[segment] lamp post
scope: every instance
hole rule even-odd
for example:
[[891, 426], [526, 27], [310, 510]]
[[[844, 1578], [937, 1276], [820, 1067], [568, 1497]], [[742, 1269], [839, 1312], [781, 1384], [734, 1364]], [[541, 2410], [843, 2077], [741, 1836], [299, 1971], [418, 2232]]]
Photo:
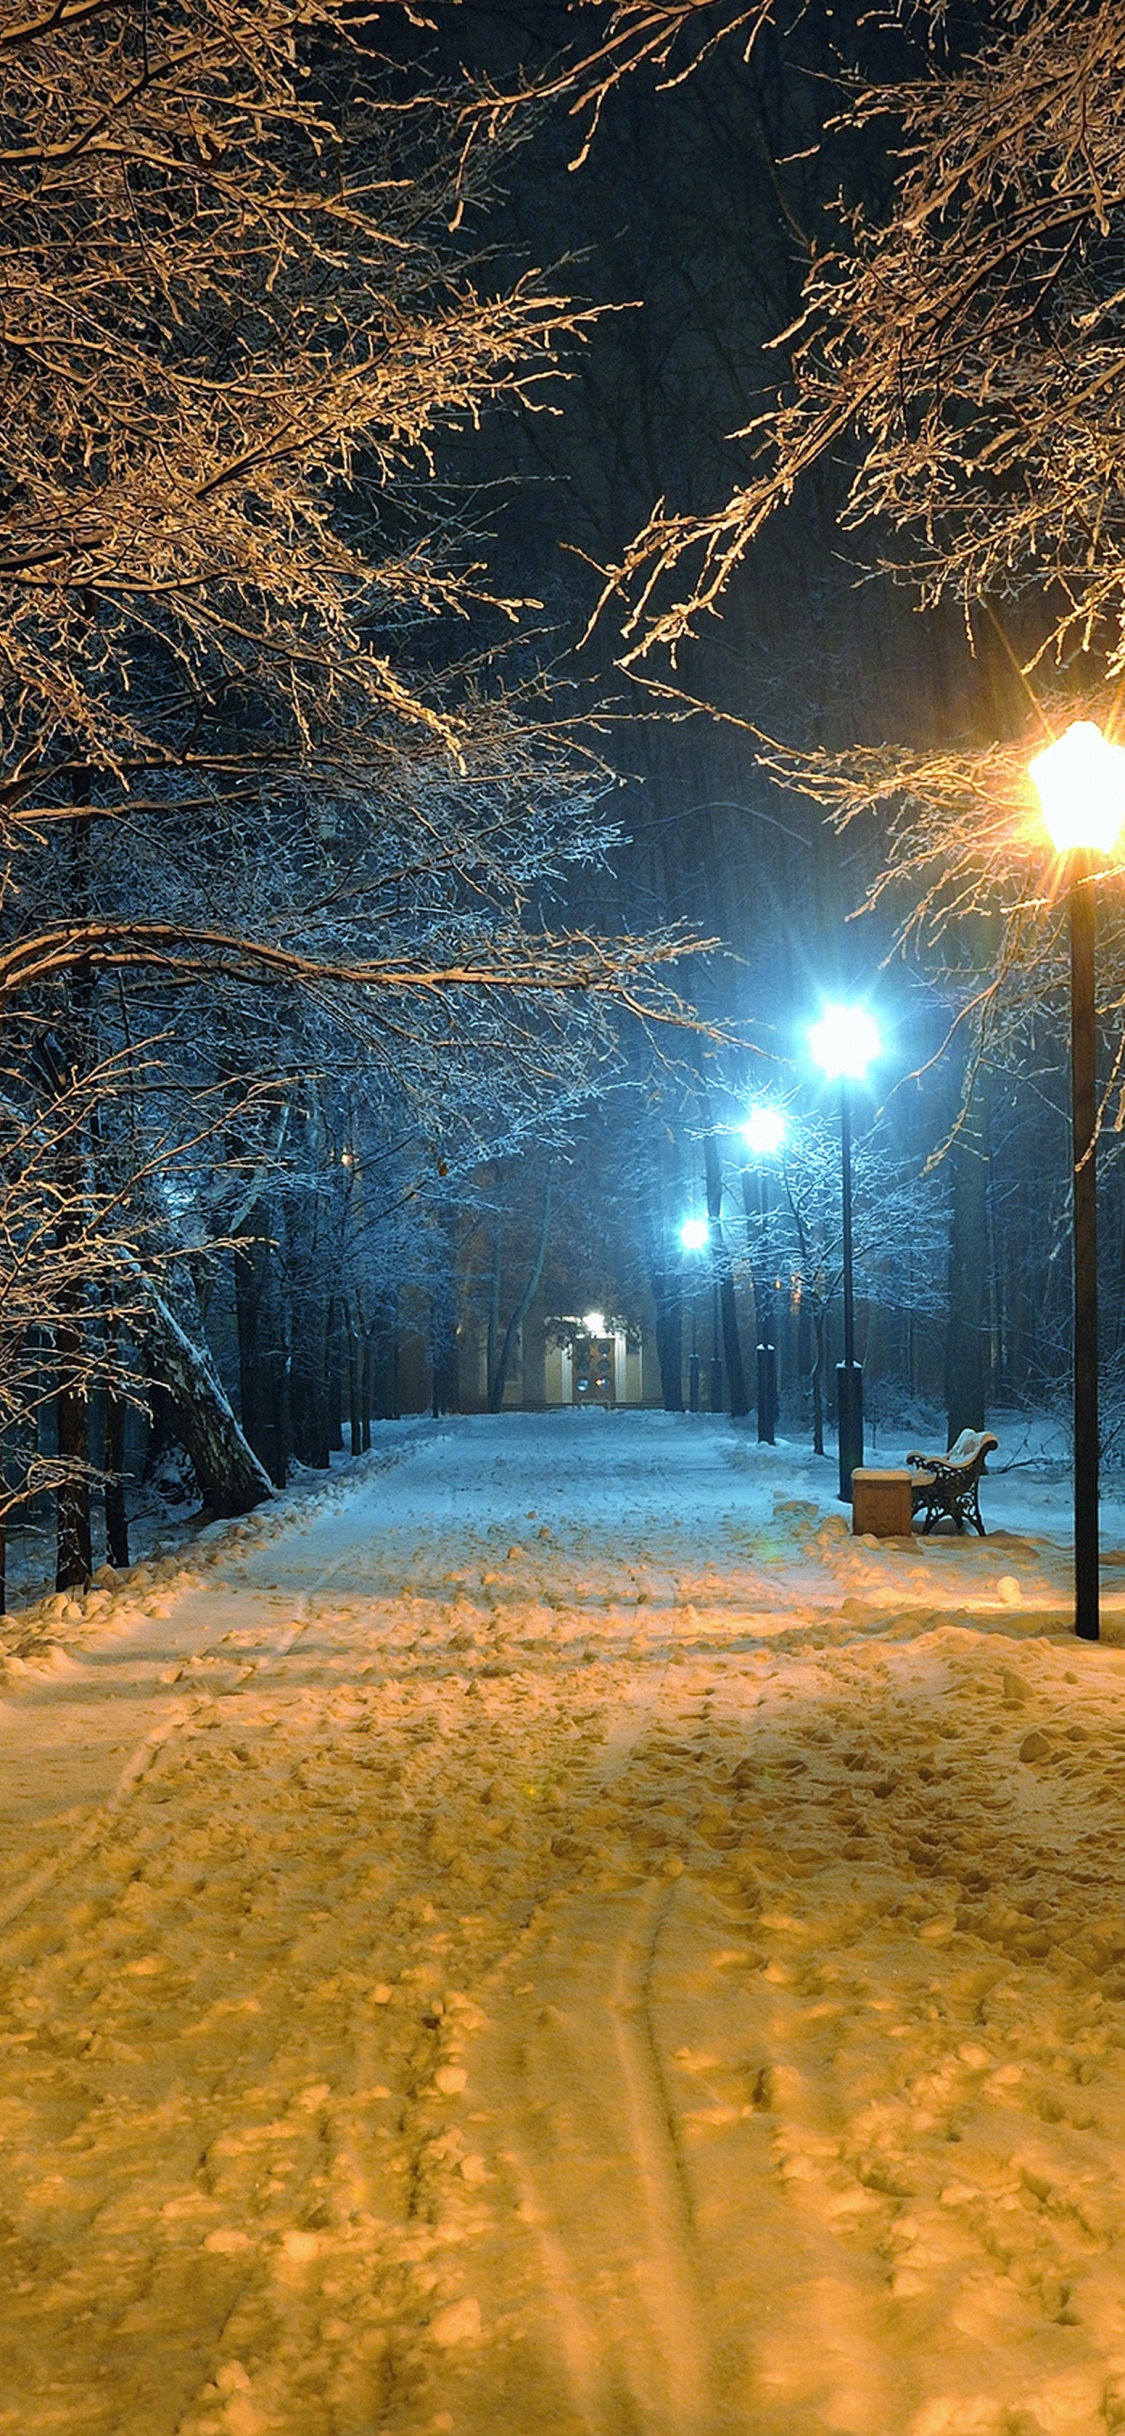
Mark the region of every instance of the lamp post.
[[1114, 850], [1125, 815], [1125, 750], [1108, 742], [1094, 722], [1078, 721], [1029, 765], [1050, 840], [1066, 870], [1070, 964], [1070, 1034], [1072, 1145], [1074, 1498], [1075, 1633], [1088, 1640], [1099, 1639], [1099, 1469], [1096, 1155], [1097, 1127], [1095, 984], [1096, 906], [1094, 880], [1099, 860]]
[[[696, 1283], [693, 1278], [691, 1301], [691, 1349], [689, 1361], [689, 1411], [699, 1413], [701, 1400], [700, 1393], [701, 1366], [698, 1348], [698, 1315]], [[691, 1254], [698, 1254], [707, 1248], [710, 1238], [709, 1221], [700, 1217], [689, 1217], [680, 1227], [680, 1241], [685, 1251]]]
[[840, 1082], [844, 1359], [837, 1367], [837, 1405], [840, 1499], [851, 1503], [853, 1470], [863, 1463], [863, 1397], [862, 1368], [855, 1360], [850, 1081], [862, 1081], [880, 1052], [880, 1038], [874, 1019], [860, 1006], [829, 1004], [817, 1024], [810, 1028], [807, 1041], [814, 1060], [826, 1077]]
[[782, 1110], [764, 1103], [753, 1110], [742, 1129], [748, 1147], [755, 1157], [755, 1169], [759, 1256], [755, 1281], [755, 1300], [758, 1335], [756, 1354], [757, 1370], [757, 1435], [759, 1443], [775, 1444], [777, 1405], [777, 1354], [773, 1339], [773, 1313], [767, 1278], [768, 1241], [766, 1231], [768, 1212], [767, 1188], [768, 1170], [766, 1162], [780, 1151], [785, 1138], [786, 1120]]

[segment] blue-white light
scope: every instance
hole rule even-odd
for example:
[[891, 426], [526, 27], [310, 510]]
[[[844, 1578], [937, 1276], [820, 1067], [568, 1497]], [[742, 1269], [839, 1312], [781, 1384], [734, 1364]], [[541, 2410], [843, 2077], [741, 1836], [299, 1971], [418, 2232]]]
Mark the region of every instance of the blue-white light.
[[774, 1156], [781, 1148], [786, 1137], [787, 1125], [783, 1110], [764, 1104], [754, 1109], [742, 1127], [743, 1136], [751, 1152], [759, 1156]]
[[827, 1078], [864, 1080], [870, 1065], [880, 1057], [882, 1045], [877, 1025], [864, 1007], [832, 1003], [827, 1005], [820, 1020], [809, 1029], [807, 1037], [811, 1057]]

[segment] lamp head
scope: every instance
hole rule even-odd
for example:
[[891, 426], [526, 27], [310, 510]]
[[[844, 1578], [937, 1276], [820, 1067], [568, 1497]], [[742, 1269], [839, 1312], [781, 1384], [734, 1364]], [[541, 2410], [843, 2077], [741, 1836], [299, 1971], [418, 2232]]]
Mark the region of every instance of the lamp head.
[[1045, 827], [1057, 854], [1079, 849], [1109, 854], [1116, 845], [1125, 816], [1125, 749], [1108, 741], [1094, 721], [1074, 721], [1063, 735], [1030, 762], [1029, 773], [1039, 795]]
[[778, 1108], [765, 1104], [754, 1108], [741, 1129], [749, 1150], [757, 1155], [772, 1155], [780, 1151], [787, 1131], [784, 1113]]
[[587, 1335], [593, 1338], [602, 1338], [607, 1334], [605, 1317], [602, 1312], [592, 1310], [583, 1315], [582, 1326]]
[[827, 1078], [864, 1080], [870, 1065], [880, 1056], [882, 1046], [877, 1025], [864, 1007], [834, 1003], [826, 1005], [821, 1019], [808, 1031], [808, 1045], [814, 1061]]
[[709, 1242], [709, 1226], [706, 1218], [692, 1217], [684, 1221], [680, 1228], [680, 1240], [685, 1250], [692, 1252], [704, 1250]]

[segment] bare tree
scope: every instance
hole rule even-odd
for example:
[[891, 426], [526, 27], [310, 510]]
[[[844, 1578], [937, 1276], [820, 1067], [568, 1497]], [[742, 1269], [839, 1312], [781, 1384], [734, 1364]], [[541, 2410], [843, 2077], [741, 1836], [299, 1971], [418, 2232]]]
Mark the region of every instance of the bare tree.
[[[212, 1159], [236, 1129], [250, 1076], [262, 1076], [275, 1110], [313, 1077], [379, 1074], [385, 1110], [411, 1111], [424, 1168], [446, 1131], [491, 1148], [506, 1083], [523, 1112], [558, 1086], [592, 1088], [617, 1009], [651, 1020], [677, 1013], [653, 975], [678, 941], [596, 938], [549, 919], [567, 866], [608, 852], [602, 773], [558, 717], [530, 662], [509, 679], [495, 645], [528, 604], [495, 595], [467, 516], [438, 479], [443, 443], [501, 398], [533, 409], [584, 318], [535, 274], [500, 286], [469, 240], [495, 147], [463, 157], [456, 100], [399, 86], [386, 52], [415, 11], [392, 0], [357, 21], [344, 1], [170, 0], [139, 14], [124, 0], [92, 0], [79, 10], [15, 11], [0, 30], [4, 413], [0, 421], [0, 1009], [14, 1045], [32, 1024], [57, 1033], [66, 1095], [83, 1081], [82, 1122], [58, 1136], [59, 1076], [20, 1120], [59, 1146], [55, 1191], [76, 1216], [56, 1227], [51, 1247], [70, 1298], [34, 1327], [49, 1351], [76, 1499], [62, 1571], [76, 1579], [89, 1567], [81, 1381], [144, 1321], [144, 1361], [174, 1384], [204, 1491], [226, 1508], [250, 1503], [268, 1487], [209, 1363], [198, 1320], [199, 1246], [223, 1236], [224, 1209], [168, 1179], [206, 1095]], [[108, 1198], [133, 1249], [127, 1302], [82, 1212]], [[164, 1071], [138, 1087], [135, 1042], [160, 1037]], [[157, 1289], [148, 1247], [159, 1244], [173, 1271]], [[262, 1151], [257, 1138], [233, 1152], [236, 1179]], [[113, 1184], [114, 1158], [147, 1186]]]
[[[842, 447], [855, 454], [844, 524], [906, 537], [892, 564], [929, 603], [952, 595], [970, 614], [984, 599], [1019, 598], [1030, 604], [1034, 659], [1069, 645], [1102, 647], [1111, 671], [1120, 665], [1123, 593], [1115, 536], [1122, 435], [1115, 400], [1120, 334], [1119, 217], [1125, 202], [1125, 148], [1118, 109], [1125, 36], [1117, 9], [1053, 0], [1035, 10], [998, 8], [993, 32], [964, 64], [933, 61], [917, 81], [855, 85], [845, 105], [850, 126], [884, 124], [898, 173], [891, 209], [873, 220], [857, 205], [844, 219], [844, 241], [812, 263], [799, 319], [781, 338], [786, 374], [775, 403], [735, 439], [750, 446], [751, 472], [710, 516], [657, 512], [614, 574], [631, 591], [634, 650], [675, 645], [718, 600], [748, 548], [808, 469]], [[919, 6], [913, 16], [937, 22], [940, 12]]]
[[[924, 612], [956, 607], [968, 642], [963, 733], [898, 739], [836, 753], [788, 752], [759, 737], [765, 767], [854, 832], [872, 879], [867, 892], [969, 1027], [968, 1093], [980, 1063], [1012, 1056], [1065, 978], [1065, 919], [1040, 842], [1027, 760], [1060, 721], [1098, 713], [1113, 727], [1125, 654], [1125, 424], [1120, 413], [1125, 144], [1120, 108], [1125, 32], [1119, 8], [1062, 0], [985, 10], [960, 57], [942, 10], [920, 3], [899, 15], [932, 42], [924, 75], [845, 84], [840, 118], [846, 129], [885, 131], [894, 183], [884, 209], [844, 208], [839, 242], [810, 263], [799, 317], [776, 340], [784, 371], [774, 399], [735, 439], [749, 463], [725, 500], [703, 516], [660, 505], [608, 575], [605, 602], [624, 602], [627, 662], [663, 683], [687, 639], [721, 609], [733, 576], [769, 524], [820, 468], [846, 467], [840, 524], [868, 554], [865, 571], [906, 586]], [[1113, 888], [1103, 906], [1103, 1020], [1119, 1039], [1125, 968]]]

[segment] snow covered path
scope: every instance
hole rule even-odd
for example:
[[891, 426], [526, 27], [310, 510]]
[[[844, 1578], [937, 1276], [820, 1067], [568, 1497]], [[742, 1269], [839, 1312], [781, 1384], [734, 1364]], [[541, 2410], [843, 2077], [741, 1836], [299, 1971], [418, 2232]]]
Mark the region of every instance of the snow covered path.
[[60, 1614], [9, 1619], [0, 1806], [0, 2431], [7, 2436], [808, 2436], [1098, 2436], [1125, 2425], [1125, 1621], [1115, 1590], [1103, 1644], [1079, 1649], [1066, 1630], [1065, 1488], [1038, 1519], [1018, 1481], [989, 1483], [987, 1542], [866, 1545], [847, 1538], [828, 1470], [697, 1420], [570, 1414], [425, 1425], [290, 1518], [255, 1518]]

